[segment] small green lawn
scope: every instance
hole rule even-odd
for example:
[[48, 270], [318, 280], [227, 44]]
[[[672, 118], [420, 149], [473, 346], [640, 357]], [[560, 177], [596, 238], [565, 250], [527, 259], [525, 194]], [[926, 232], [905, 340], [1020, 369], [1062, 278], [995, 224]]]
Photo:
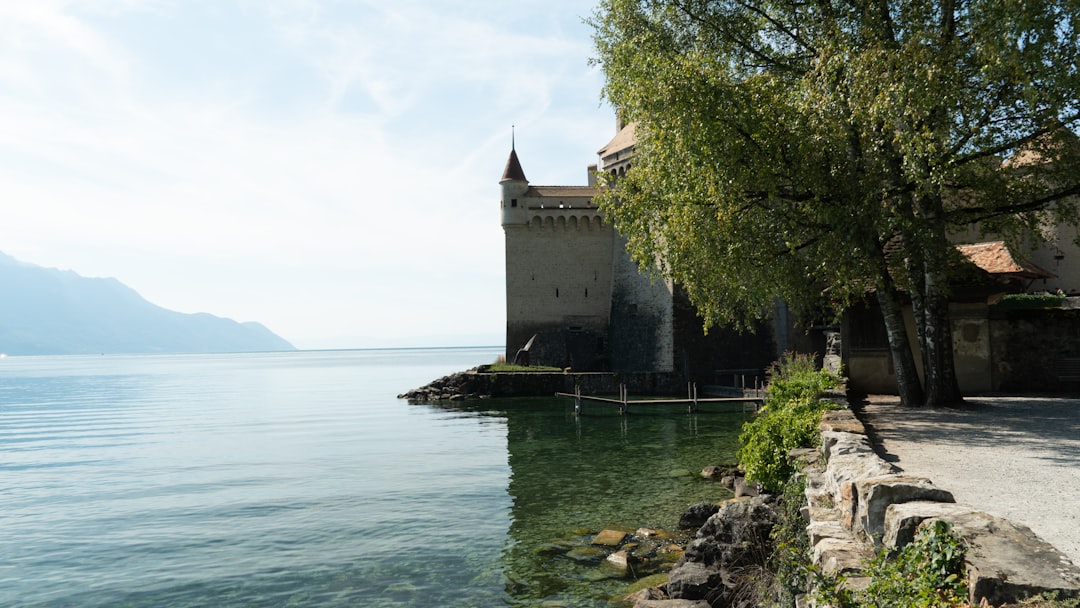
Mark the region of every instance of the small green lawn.
[[541, 372], [551, 373], [552, 372], [564, 372], [562, 368], [547, 366], [525, 366], [503, 363], [491, 364], [485, 371], [497, 373]]

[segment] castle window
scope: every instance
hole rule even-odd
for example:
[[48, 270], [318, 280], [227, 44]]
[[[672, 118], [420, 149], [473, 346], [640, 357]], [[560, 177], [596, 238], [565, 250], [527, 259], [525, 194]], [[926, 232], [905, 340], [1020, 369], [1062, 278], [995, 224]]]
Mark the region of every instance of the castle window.
[[555, 297], [558, 298], [559, 296], [559, 290], [560, 289], [556, 288], [555, 293]]
[[511, 207], [517, 207], [517, 203], [518, 203], [517, 199], [511, 199]]
[[588, 298], [588, 290], [586, 287], [584, 291], [585, 298]]

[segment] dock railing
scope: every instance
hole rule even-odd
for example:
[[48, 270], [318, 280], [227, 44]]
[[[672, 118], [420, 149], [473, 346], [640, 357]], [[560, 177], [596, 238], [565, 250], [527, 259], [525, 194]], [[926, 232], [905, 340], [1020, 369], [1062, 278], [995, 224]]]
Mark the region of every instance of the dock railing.
[[618, 398], [582, 395], [580, 385], [575, 385], [575, 393], [556, 392], [555, 397], [573, 398], [575, 402], [575, 415], [581, 415], [583, 402], [589, 402], [617, 406], [620, 414], [625, 415], [629, 413], [631, 406], [660, 405], [685, 405], [689, 413], [696, 413], [700, 405], [706, 403], [741, 403], [749, 405], [753, 412], [764, 403], [764, 389], [751, 389], [754, 394], [737, 397], [721, 397], [699, 398], [696, 383], [689, 383], [687, 387], [688, 395], [687, 399], [669, 398], [654, 399], [648, 398], [630, 399], [627, 388], [625, 384], [619, 384], [619, 394]]

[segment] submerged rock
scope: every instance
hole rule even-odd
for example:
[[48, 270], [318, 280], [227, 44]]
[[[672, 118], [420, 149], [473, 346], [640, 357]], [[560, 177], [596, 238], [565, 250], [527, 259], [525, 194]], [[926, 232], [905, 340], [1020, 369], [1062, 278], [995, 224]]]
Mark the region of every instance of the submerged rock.
[[604, 529], [592, 539], [592, 544], [611, 547], [617, 547], [625, 541], [628, 535], [626, 532], [612, 529]]
[[587, 562], [601, 562], [606, 556], [606, 552], [598, 547], [588, 546], [581, 546], [572, 549], [566, 553], [567, 557], [576, 561]]
[[726, 465], [717, 465], [704, 467], [701, 472], [701, 476], [706, 479], [720, 480], [727, 476], [739, 475], [738, 466], [734, 464], [728, 464]]

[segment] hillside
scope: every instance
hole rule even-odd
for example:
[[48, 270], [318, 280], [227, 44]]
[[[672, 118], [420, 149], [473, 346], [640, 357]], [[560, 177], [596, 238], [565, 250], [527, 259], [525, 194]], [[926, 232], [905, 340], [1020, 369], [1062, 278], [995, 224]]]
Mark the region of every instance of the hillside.
[[148, 302], [132, 289], [113, 278], [86, 278], [72, 272], [26, 264], [0, 252], [0, 354], [17, 355], [132, 353], [242, 352], [296, 350], [291, 344], [259, 323], [242, 323], [205, 313], [187, 314], [168, 310]]

